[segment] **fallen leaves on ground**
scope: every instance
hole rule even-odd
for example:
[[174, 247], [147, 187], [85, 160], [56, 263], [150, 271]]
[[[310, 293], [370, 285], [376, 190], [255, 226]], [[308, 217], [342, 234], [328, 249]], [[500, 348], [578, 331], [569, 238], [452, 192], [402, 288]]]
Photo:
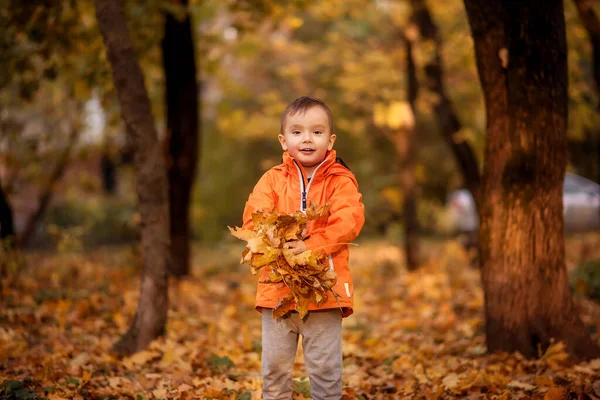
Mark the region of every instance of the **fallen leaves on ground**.
[[[234, 243], [198, 249], [192, 278], [170, 283], [171, 303], [166, 337], [155, 340], [146, 350], [121, 359], [110, 355], [109, 349], [127, 329], [134, 315], [139, 293], [139, 272], [131, 263], [128, 249], [107, 249], [82, 255], [28, 254], [28, 266], [13, 286], [3, 288], [0, 307], [0, 398], [90, 399], [259, 399], [261, 395], [260, 358], [260, 317], [253, 307], [257, 279], [238, 263], [240, 246]], [[421, 270], [409, 273], [403, 267], [402, 252], [395, 246], [380, 241], [364, 242], [351, 253], [351, 265], [355, 279], [355, 314], [344, 321], [344, 399], [414, 398], [419, 399], [460, 399], [464, 398], [553, 400], [573, 398], [600, 399], [600, 359], [575, 364], [566, 359], [560, 343], [555, 343], [538, 360], [528, 360], [517, 354], [486, 354], [483, 326], [483, 301], [478, 270], [468, 266], [468, 257], [456, 243], [423, 243], [430, 257]], [[294, 397], [301, 400], [308, 392], [309, 384], [302, 354], [299, 350], [294, 373]], [[584, 320], [590, 328], [600, 329], [599, 306], [584, 299], [577, 299]]]

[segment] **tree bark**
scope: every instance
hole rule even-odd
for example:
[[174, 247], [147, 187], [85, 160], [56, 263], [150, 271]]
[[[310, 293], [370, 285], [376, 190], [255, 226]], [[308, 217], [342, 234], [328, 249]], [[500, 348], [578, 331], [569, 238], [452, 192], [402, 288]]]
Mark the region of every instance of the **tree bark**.
[[487, 351], [518, 351], [529, 357], [538, 355], [538, 346], [544, 351], [554, 340], [563, 342], [573, 358], [586, 359], [600, 356], [600, 350], [587, 333], [574, 305], [566, 274], [562, 208], [562, 186], [566, 165], [567, 91], [567, 49], [562, 0], [552, 0], [542, 3], [530, 0], [522, 2], [510, 1], [464, 0], [474, 41], [478, 70], [485, 98], [487, 118], [487, 135], [481, 193], [479, 244], [485, 303]]
[[133, 45], [131, 40], [121, 2], [117, 0], [95, 0], [96, 14], [100, 30], [105, 43], [124, 122], [133, 147], [136, 185], [142, 224], [141, 241], [141, 250], [143, 266], [141, 291], [137, 309], [132, 325], [122, 338], [114, 345], [113, 351], [122, 354], [129, 354], [146, 348], [153, 339], [164, 334], [168, 308], [168, 282], [167, 259], [169, 244], [169, 227], [167, 181], [163, 155], [154, 124], [149, 99]]
[[[414, 123], [408, 124], [397, 134], [395, 143], [400, 162], [400, 184], [403, 195], [403, 208], [406, 263], [409, 270], [416, 270], [420, 264], [419, 255], [419, 244], [418, 237], [419, 229], [417, 213], [415, 165], [415, 157], [414, 144], [415, 128]], [[418, 92], [418, 84], [413, 54], [413, 43], [406, 37], [404, 41], [405, 45], [407, 68], [407, 83], [408, 81], [407, 93], [408, 101], [413, 115], [415, 115], [415, 103]]]
[[412, 21], [416, 25], [422, 40], [434, 42], [434, 56], [429, 58], [423, 67], [425, 75], [424, 89], [437, 94], [437, 101], [434, 106], [434, 110], [440, 130], [451, 150], [462, 174], [464, 183], [471, 192], [476, 202], [478, 201], [478, 189], [480, 182], [480, 173], [475, 153], [467, 141], [457, 141], [455, 135], [462, 129], [462, 125], [447, 94], [443, 81], [443, 64], [441, 56], [442, 46], [436, 25], [432, 19], [425, 0], [411, 0], [413, 11]]
[[[190, 274], [190, 229], [189, 218], [190, 201], [198, 163], [198, 144], [199, 116], [198, 87], [196, 79], [196, 70], [195, 53], [190, 16], [186, 14], [185, 20], [181, 21], [168, 12], [165, 17], [165, 31], [162, 43], [163, 60], [166, 82], [166, 94], [167, 126], [166, 149], [167, 171], [169, 184], [170, 224], [170, 240], [169, 272], [174, 276], [180, 277]], [[181, 4], [187, 7], [189, 1], [185, 0]]]
[[14, 240], [15, 234], [13, 214], [12, 208], [8, 199], [4, 192], [2, 185], [0, 183], [0, 242], [0, 246], [6, 246], [10, 249], [15, 246]]
[[32, 239], [39, 222], [44, 214], [51, 201], [57, 183], [63, 175], [70, 158], [72, 150], [78, 138], [80, 129], [79, 124], [76, 123], [70, 133], [67, 144], [56, 164], [40, 194], [37, 207], [33, 213], [28, 219], [22, 234], [17, 238], [18, 246], [23, 248], [28, 246]]

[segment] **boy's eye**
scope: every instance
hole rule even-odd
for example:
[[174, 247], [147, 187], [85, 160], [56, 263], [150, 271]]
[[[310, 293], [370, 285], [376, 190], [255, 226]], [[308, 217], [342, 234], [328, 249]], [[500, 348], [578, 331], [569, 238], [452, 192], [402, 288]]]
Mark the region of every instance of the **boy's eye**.
[[314, 133], [318, 135], [322, 134], [322, 131], [316, 130], [318, 131], [314, 131]]
[[301, 133], [300, 131], [296, 130], [295, 130], [291, 132], [293, 133], [291, 134], [297, 135]]

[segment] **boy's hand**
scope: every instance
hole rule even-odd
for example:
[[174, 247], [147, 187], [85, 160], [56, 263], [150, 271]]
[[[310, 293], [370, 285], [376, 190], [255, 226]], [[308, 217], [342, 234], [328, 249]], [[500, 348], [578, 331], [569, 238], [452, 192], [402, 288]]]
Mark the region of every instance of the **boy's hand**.
[[283, 247], [283, 248], [291, 251], [295, 254], [299, 254], [307, 250], [307, 247], [303, 240], [297, 240], [299, 241], [294, 241], [286, 242]]

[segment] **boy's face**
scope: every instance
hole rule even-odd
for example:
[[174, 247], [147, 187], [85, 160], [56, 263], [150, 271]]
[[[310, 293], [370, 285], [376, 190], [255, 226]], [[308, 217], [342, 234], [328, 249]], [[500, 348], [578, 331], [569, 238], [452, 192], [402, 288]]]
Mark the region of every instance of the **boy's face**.
[[286, 116], [283, 134], [280, 134], [278, 138], [284, 151], [288, 151], [293, 158], [302, 164], [307, 174], [311, 176], [316, 166], [322, 162], [325, 158], [327, 151], [332, 149], [337, 136], [331, 133], [331, 129], [327, 113], [320, 106], [313, 106], [303, 112], [300, 111], [293, 115]]

